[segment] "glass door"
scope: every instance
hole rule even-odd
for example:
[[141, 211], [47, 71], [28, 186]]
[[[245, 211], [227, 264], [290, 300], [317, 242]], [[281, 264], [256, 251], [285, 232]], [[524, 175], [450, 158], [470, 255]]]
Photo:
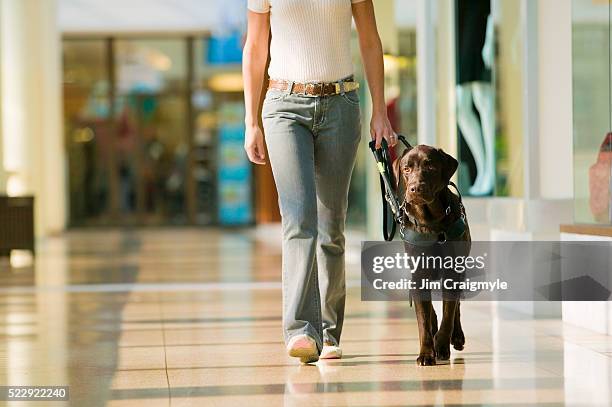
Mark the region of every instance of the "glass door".
[[119, 212], [123, 218], [123, 223], [130, 219], [139, 224], [181, 224], [187, 221], [185, 207], [189, 149], [188, 108], [190, 102], [187, 75], [187, 45], [184, 39], [128, 39], [115, 41], [115, 105], [114, 118], [116, 133], [116, 168]]
[[609, 99], [608, 108], [609, 120], [608, 133], [604, 142], [601, 147], [604, 163], [606, 160], [609, 168], [608, 175], [608, 223], [612, 225], [612, 0], [608, 0], [608, 51], [609, 59], [608, 57], [609, 83]]
[[188, 196], [191, 191], [188, 180], [190, 148], [190, 105], [188, 41], [184, 38], [146, 39], [75, 38], [64, 40], [64, 109], [69, 168], [71, 225], [152, 225], [185, 224], [191, 221], [187, 208]]
[[70, 220], [72, 224], [81, 224], [91, 219], [106, 219], [111, 210], [113, 198], [113, 132], [109, 122], [111, 108], [109, 62], [110, 44], [104, 39], [70, 39], [63, 42], [63, 55], [64, 76], [63, 80], [65, 144], [67, 150], [69, 179], [68, 184], [70, 204]]

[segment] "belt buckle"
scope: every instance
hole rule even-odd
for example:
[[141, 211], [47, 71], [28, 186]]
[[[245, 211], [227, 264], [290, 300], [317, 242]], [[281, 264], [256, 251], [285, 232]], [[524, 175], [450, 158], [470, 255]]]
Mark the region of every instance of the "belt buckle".
[[305, 95], [318, 96], [324, 96], [325, 84], [326, 83], [306, 83], [304, 89], [304, 93]]
[[304, 94], [307, 95], [312, 95], [314, 91], [314, 84], [312, 83], [306, 83], [305, 87], [304, 88]]
[[324, 88], [324, 83], [307, 83], [306, 86], [306, 93], [311, 95], [312, 96], [323, 96]]

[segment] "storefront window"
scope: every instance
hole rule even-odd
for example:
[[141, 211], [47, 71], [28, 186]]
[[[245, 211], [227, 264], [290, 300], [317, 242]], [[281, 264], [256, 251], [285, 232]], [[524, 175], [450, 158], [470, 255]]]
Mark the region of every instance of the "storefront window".
[[108, 61], [109, 54], [106, 40], [94, 39], [64, 40], [64, 56], [63, 60], [64, 72], [64, 97], [65, 135], [68, 157], [70, 212], [71, 223], [78, 223], [87, 218], [96, 217], [109, 211], [110, 201], [110, 188], [109, 181], [111, 170], [109, 165], [113, 150], [110, 145], [111, 131], [109, 120], [111, 106]]
[[436, 4], [437, 76], [437, 145], [455, 153], [460, 163], [457, 175], [458, 186], [465, 196], [484, 197], [521, 197], [524, 192], [524, 178], [523, 135], [525, 131], [523, 114], [524, 106], [524, 61], [523, 2], [514, 0], [437, 0]]
[[611, 104], [612, 86], [611, 68], [610, 60], [612, 39], [610, 35], [610, 3], [606, 1], [573, 0], [573, 92], [574, 108], [573, 112], [574, 130], [574, 194], [575, 222], [580, 223], [589, 223], [612, 224], [612, 190], [611, 186], [612, 160], [612, 108]]
[[458, 175], [459, 187], [468, 196], [521, 196], [523, 192], [523, 163], [522, 148], [524, 128], [523, 123], [523, 44], [521, 26], [521, 2], [513, 0], [455, 0], [456, 64], [456, 95], [458, 134], [458, 153], [460, 164]]
[[[66, 138], [69, 152], [71, 196], [71, 223], [75, 225], [252, 224], [255, 216], [253, 167], [244, 153], [244, 110], [241, 62], [242, 33], [238, 30], [225, 30], [205, 36], [149, 38], [145, 37], [96, 39], [76, 37], [64, 40]], [[385, 54], [387, 69], [387, 89], [389, 114], [397, 131], [416, 141], [416, 34], [413, 28], [398, 29], [398, 51]], [[347, 224], [352, 228], [365, 228], [367, 211], [366, 171], [372, 164], [367, 144], [362, 142], [349, 192], [349, 210]], [[369, 139], [368, 97], [356, 32], [354, 32], [352, 47], [355, 53], [355, 77], [362, 85], [360, 90], [364, 138]]]
[[135, 215], [141, 223], [185, 223], [185, 191], [187, 179], [187, 163], [189, 148], [187, 108], [188, 104], [187, 81], [187, 47], [184, 39], [139, 40], [117, 40], [115, 44], [114, 62], [115, 76], [115, 164], [118, 174], [119, 213], [123, 216]]
[[[228, 89], [227, 82], [216, 75], [224, 71], [229, 75], [239, 69], [239, 63], [222, 67], [207, 63], [207, 46], [210, 38], [171, 37], [167, 38], [139, 38], [74, 38], [64, 40], [64, 104], [69, 167], [71, 221], [72, 225], [125, 224], [151, 225], [182, 224], [209, 224], [218, 222], [216, 172], [218, 162], [220, 127], [237, 121], [236, 117], [244, 115], [239, 89]], [[235, 137], [236, 131], [222, 134]], [[204, 184], [212, 189], [200, 188]], [[246, 198], [250, 206], [250, 194]]]
[[394, 126], [397, 131], [409, 138], [411, 142], [416, 142], [418, 125], [417, 108], [417, 84], [416, 61], [416, 31], [413, 29], [404, 28], [399, 30], [399, 54], [393, 63], [398, 71], [399, 82], [398, 93], [391, 101], [392, 105], [392, 110], [391, 119], [395, 120]]
[[192, 107], [194, 116], [193, 141], [193, 186], [195, 198], [194, 210], [196, 223], [201, 224], [216, 222], [223, 225], [246, 224], [253, 222], [253, 187], [252, 166], [244, 152], [244, 117], [243, 84], [241, 70], [242, 48], [242, 33], [239, 29], [220, 32], [209, 37], [196, 39], [194, 45], [193, 63], [195, 73], [192, 92]]
[[493, 35], [495, 39], [493, 55], [494, 59], [495, 104], [496, 108], [495, 171], [495, 183], [493, 195], [504, 197], [522, 197], [524, 193], [524, 161], [523, 148], [525, 128], [524, 108], [525, 96], [523, 91], [526, 87], [524, 70], [525, 66], [524, 60], [526, 41], [524, 30], [525, 18], [524, 2], [513, 0], [493, 0], [491, 4], [495, 31]]

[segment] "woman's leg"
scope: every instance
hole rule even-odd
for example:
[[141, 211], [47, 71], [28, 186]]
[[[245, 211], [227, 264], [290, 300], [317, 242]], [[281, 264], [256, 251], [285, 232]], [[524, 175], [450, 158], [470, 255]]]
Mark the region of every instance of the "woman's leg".
[[264, 123], [266, 143], [275, 181], [277, 187], [282, 218], [283, 239], [282, 246], [283, 314], [284, 337], [286, 342], [296, 335], [306, 334], [316, 341], [319, 352], [322, 348], [322, 333], [321, 308], [315, 260], [315, 255], [317, 236], [317, 212], [316, 201], [313, 134], [296, 113], [308, 115], [308, 111], [296, 112], [308, 107], [294, 104], [286, 100], [264, 104]]
[[345, 96], [340, 95], [321, 99], [320, 106], [314, 128], [315, 138], [314, 156], [315, 160], [318, 220], [317, 260], [323, 319], [323, 338], [325, 342], [335, 345], [339, 344], [343, 324], [346, 292], [345, 283], [345, 262], [344, 258], [345, 246], [344, 230], [347, 208], [349, 186], [360, 138], [360, 117], [358, 99], [355, 92]]

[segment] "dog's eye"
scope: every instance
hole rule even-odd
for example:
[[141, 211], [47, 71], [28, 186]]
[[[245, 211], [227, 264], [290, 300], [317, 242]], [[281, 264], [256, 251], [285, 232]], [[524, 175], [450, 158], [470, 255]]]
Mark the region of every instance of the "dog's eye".
[[413, 170], [412, 169], [411, 167], [405, 167], [404, 170], [404, 172], [409, 173]]

